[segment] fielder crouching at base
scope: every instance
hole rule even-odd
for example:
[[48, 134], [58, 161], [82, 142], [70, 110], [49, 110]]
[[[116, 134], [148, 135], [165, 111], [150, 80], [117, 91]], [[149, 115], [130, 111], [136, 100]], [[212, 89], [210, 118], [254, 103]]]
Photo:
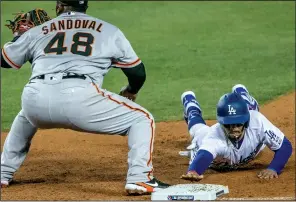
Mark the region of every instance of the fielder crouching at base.
[[[189, 132], [192, 138], [192, 144], [186, 148], [191, 151], [187, 153], [190, 158], [190, 164], [187, 173], [181, 176], [182, 179], [196, 181], [203, 179], [203, 175], [206, 169], [210, 167], [216, 170], [234, 170], [246, 165], [254, 159], [266, 146], [275, 153], [271, 162], [267, 168], [259, 172], [257, 176], [262, 179], [270, 179], [277, 178], [282, 171], [292, 153], [292, 147], [290, 142], [279, 129], [270, 122], [264, 115], [260, 113], [258, 103], [249, 93], [247, 89], [244, 85], [239, 84], [232, 87], [232, 92], [226, 94], [221, 97], [217, 105], [217, 123], [211, 127], [207, 126], [202, 116], [202, 111], [200, 106], [196, 99], [195, 94], [191, 91], [184, 92], [181, 97], [182, 103], [184, 107], [184, 117], [187, 124]], [[180, 152], [180, 155], [185, 155], [187, 152]]]
[[[42, 22], [30, 23], [30, 18], [34, 12], [25, 13], [20, 15], [21, 22], [14, 20], [10, 27], [17, 25], [16, 38], [11, 42], [7, 42], [3, 47], [1, 52], [1, 67], [19, 69], [29, 60], [32, 64], [32, 72], [29, 82], [25, 85], [22, 95], [22, 108], [12, 123], [11, 129], [5, 141], [1, 155], [1, 187], [7, 187], [12, 184], [13, 177], [24, 161], [29, 151], [33, 137], [39, 128], [63, 128], [100, 134], [127, 136], [129, 151], [127, 155], [128, 168], [126, 178], [125, 189], [128, 194], [133, 195], [150, 194], [155, 191], [169, 187], [170, 185], [159, 180], [154, 175], [154, 168], [152, 162], [152, 158], [155, 133], [155, 123], [153, 115], [147, 110], [135, 102], [136, 98], [146, 79], [145, 66], [134, 50], [130, 42], [119, 28], [102, 20], [86, 14], [88, 7], [88, 0], [75, 0], [71, 1], [56, 1], [56, 17], [52, 19], [47, 18]], [[128, 84], [121, 89], [119, 93], [115, 93], [102, 88], [104, 77], [112, 67], [121, 69], [127, 78]]]

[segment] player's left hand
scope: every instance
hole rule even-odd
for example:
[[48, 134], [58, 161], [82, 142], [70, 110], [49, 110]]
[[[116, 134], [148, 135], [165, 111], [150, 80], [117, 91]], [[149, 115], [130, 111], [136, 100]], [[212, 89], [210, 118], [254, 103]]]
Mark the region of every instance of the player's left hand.
[[201, 181], [199, 180], [203, 179], [203, 175], [200, 175], [194, 171], [188, 171], [186, 174], [181, 176], [181, 180], [182, 179], [193, 181]]
[[20, 36], [21, 35], [27, 31], [32, 27], [28, 25], [20, 25], [18, 29], [18, 30], [13, 33], [14, 37], [16, 36]]
[[269, 179], [278, 178], [278, 173], [277, 175], [276, 171], [269, 169], [265, 169], [261, 171], [260, 171], [257, 176], [262, 179]]
[[25, 13], [21, 12], [16, 14], [13, 20], [7, 20], [9, 23], [4, 26], [6, 26], [11, 30], [14, 36], [20, 36], [31, 28], [42, 24], [47, 21], [51, 19], [43, 9], [37, 8]]
[[119, 95], [120, 95], [127, 98], [128, 99], [134, 101], [136, 100], [137, 94], [130, 93], [128, 90], [128, 86], [124, 86], [123, 89], [122, 87], [119, 93]]

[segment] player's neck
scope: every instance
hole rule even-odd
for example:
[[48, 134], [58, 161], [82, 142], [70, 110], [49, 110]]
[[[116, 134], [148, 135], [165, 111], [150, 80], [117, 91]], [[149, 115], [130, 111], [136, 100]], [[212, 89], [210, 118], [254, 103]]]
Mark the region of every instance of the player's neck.
[[59, 15], [69, 13], [81, 13], [86, 14], [86, 12], [79, 11], [67, 10], [68, 11], [64, 11], [59, 14]]

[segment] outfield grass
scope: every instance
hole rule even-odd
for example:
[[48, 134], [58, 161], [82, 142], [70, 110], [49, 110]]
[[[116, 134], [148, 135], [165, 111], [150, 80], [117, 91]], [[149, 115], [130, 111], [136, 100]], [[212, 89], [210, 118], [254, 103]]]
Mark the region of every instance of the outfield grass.
[[[239, 83], [244, 83], [261, 104], [277, 96], [294, 90], [295, 82], [295, 9], [294, 2], [189, 2], [98, 2], [91, 1], [88, 13], [116, 25], [121, 28], [146, 66], [147, 80], [139, 95], [137, 102], [152, 112], [156, 120], [178, 120], [182, 118], [182, 111], [180, 101], [180, 95], [185, 90], [193, 90], [202, 106], [205, 119], [215, 119], [215, 107], [218, 100], [221, 95], [231, 90], [232, 85]], [[9, 128], [14, 117], [20, 109], [20, 100], [22, 89], [30, 75], [30, 67], [28, 63], [20, 70], [1, 70], [2, 98], [2, 130]], [[13, 18], [12, 13], [17, 12], [20, 8], [26, 11], [38, 6], [47, 10], [50, 15], [54, 16], [55, 2], [6, 2], [1, 2], [1, 45], [12, 39], [10, 31], [4, 27], [4, 21]], [[109, 90], [118, 92], [121, 87], [126, 84], [126, 78], [119, 69], [112, 69], [106, 77], [103, 87]]]

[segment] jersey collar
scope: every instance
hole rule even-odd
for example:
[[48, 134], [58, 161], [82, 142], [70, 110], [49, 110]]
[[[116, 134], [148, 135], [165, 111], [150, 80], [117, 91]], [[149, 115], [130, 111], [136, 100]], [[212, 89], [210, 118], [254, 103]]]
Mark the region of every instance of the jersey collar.
[[68, 16], [74, 16], [87, 15], [85, 13], [73, 11], [67, 11], [69, 12], [65, 12], [59, 15], [64, 17]]

